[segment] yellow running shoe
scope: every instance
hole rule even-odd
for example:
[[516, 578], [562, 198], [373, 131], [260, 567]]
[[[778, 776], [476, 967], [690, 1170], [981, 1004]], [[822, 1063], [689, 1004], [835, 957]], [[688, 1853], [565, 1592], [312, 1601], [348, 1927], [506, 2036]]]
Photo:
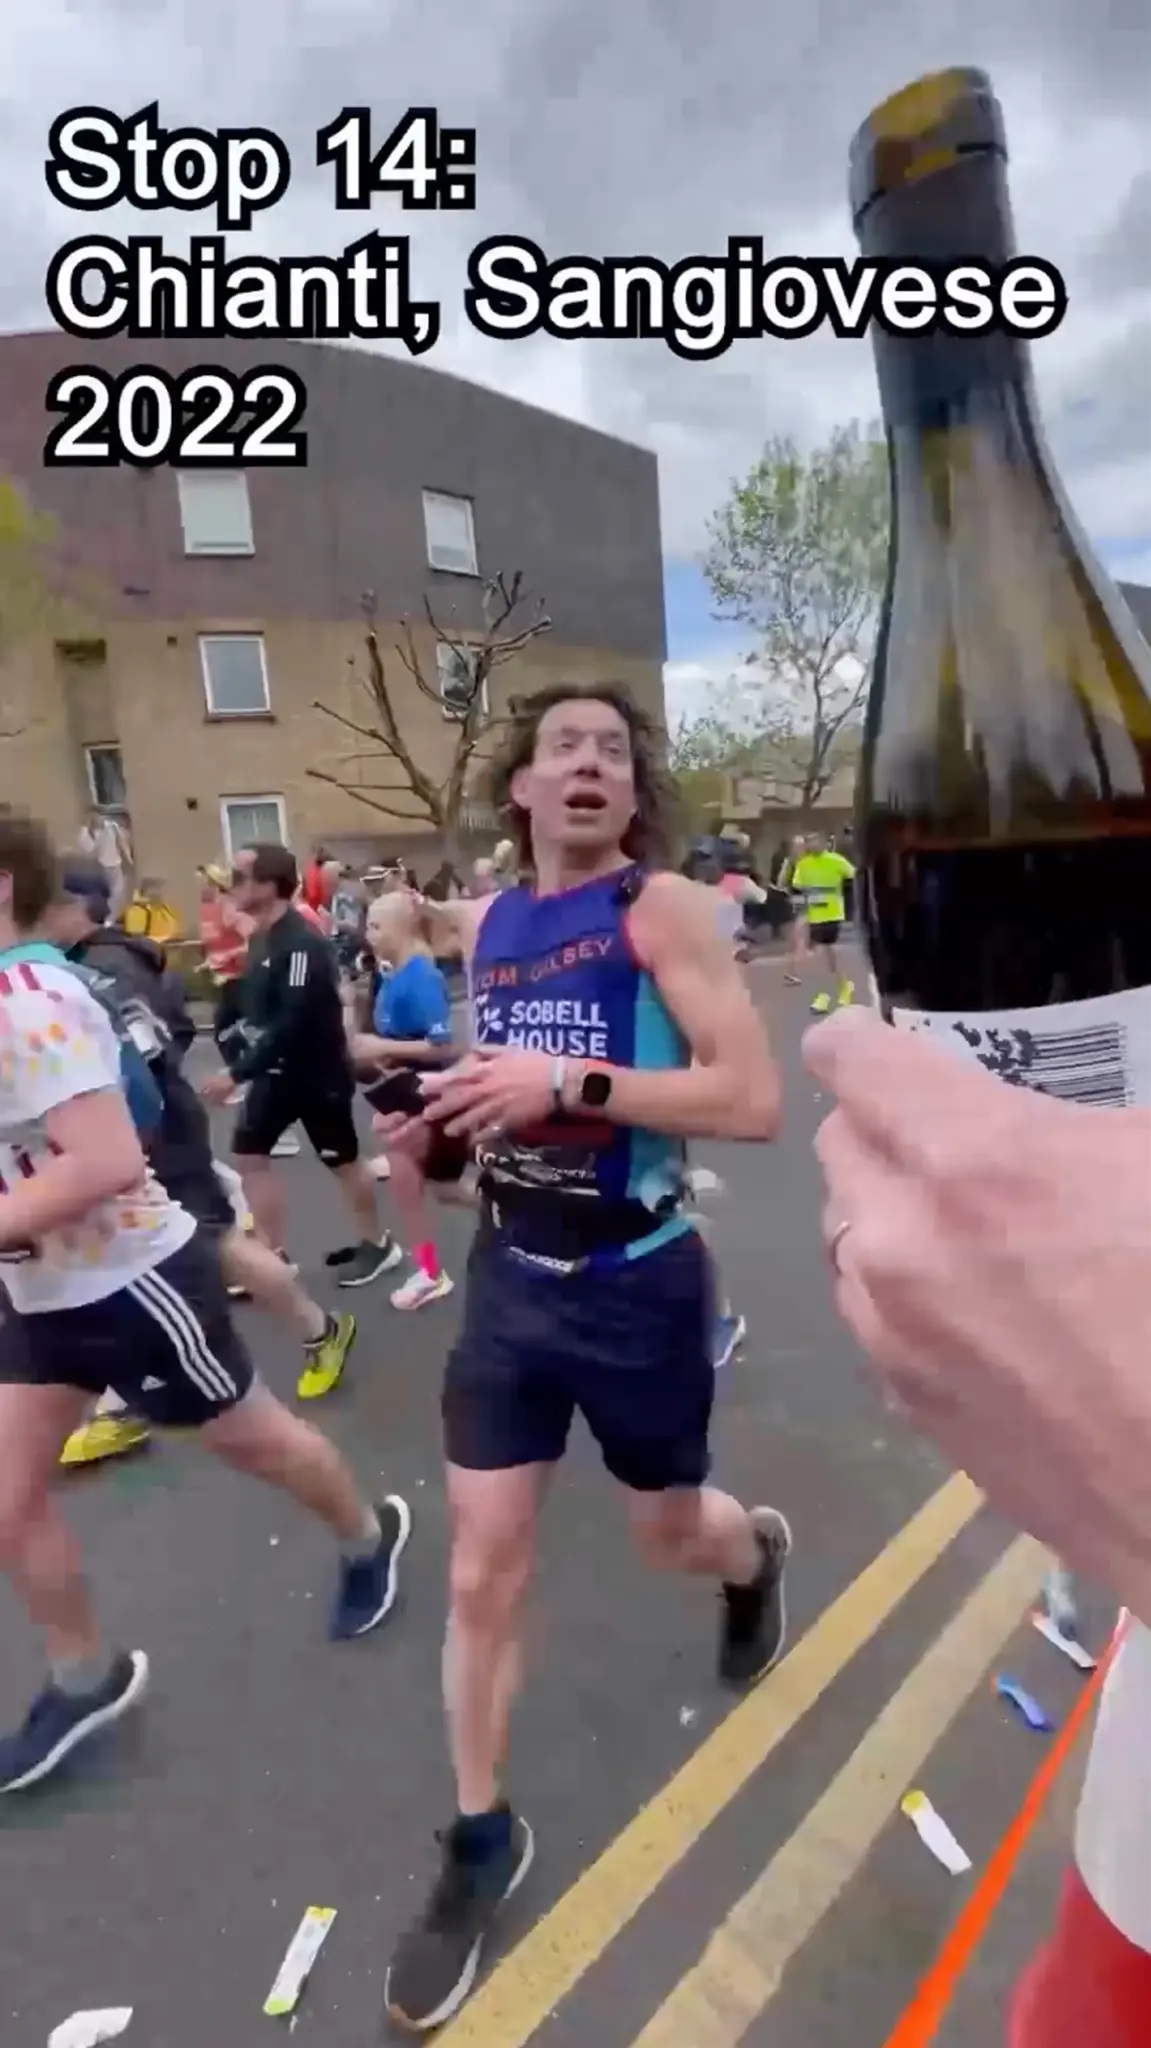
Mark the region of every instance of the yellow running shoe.
[[356, 1334], [357, 1324], [354, 1316], [347, 1312], [330, 1316], [327, 1333], [317, 1344], [307, 1347], [304, 1366], [297, 1384], [297, 1396], [301, 1401], [319, 1398], [331, 1392], [342, 1377], [347, 1357]]
[[854, 983], [845, 977], [840, 983], [837, 991], [836, 1002], [837, 1006], [845, 1006], [851, 1003], [854, 993]]
[[76, 1429], [66, 1441], [58, 1462], [65, 1467], [75, 1467], [92, 1464], [122, 1455], [150, 1441], [151, 1429], [146, 1422], [129, 1414], [96, 1415]]
[[817, 1015], [827, 1014], [831, 1007], [831, 997], [825, 992], [821, 992], [812, 999], [810, 1006], [811, 1012]]

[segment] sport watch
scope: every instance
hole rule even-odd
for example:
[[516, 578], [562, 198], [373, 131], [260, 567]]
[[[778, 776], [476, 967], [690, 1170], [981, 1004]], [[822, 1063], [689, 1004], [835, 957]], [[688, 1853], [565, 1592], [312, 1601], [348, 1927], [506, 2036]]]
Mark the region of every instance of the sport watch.
[[583, 1074], [579, 1089], [579, 1101], [583, 1107], [603, 1110], [609, 1102], [612, 1091], [612, 1075], [606, 1070], [593, 1068]]

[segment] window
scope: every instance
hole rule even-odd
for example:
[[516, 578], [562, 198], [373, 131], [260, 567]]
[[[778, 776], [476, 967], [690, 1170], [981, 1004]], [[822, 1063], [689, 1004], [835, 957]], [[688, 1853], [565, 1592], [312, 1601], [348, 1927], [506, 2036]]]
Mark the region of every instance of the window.
[[428, 560], [431, 567], [459, 574], [475, 576], [478, 572], [472, 501], [467, 498], [425, 491], [423, 501]]
[[127, 808], [126, 785], [120, 747], [112, 744], [89, 745], [84, 749], [88, 787], [93, 805], [101, 809], [120, 811]]
[[232, 859], [242, 846], [260, 843], [288, 844], [285, 801], [281, 795], [271, 795], [222, 797], [220, 806], [223, 843], [228, 857]]
[[206, 703], [210, 714], [220, 716], [248, 716], [266, 714], [271, 708], [263, 637], [256, 634], [200, 635], [199, 644]]
[[254, 551], [251, 511], [247, 477], [241, 471], [177, 472], [177, 485], [186, 555], [251, 555]]
[[[439, 640], [436, 651], [439, 688], [444, 718], [462, 721], [470, 708], [475, 690], [475, 670], [476, 654], [474, 650], [455, 647]], [[481, 709], [485, 716], [488, 710], [488, 690], [486, 676], [481, 687]]]

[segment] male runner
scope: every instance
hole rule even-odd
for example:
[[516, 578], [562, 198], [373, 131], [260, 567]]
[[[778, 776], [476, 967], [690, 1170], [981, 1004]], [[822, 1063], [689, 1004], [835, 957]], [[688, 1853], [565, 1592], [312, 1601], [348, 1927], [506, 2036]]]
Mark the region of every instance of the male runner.
[[854, 984], [843, 974], [837, 951], [846, 918], [843, 887], [856, 874], [852, 863], [834, 849], [827, 835], [812, 835], [792, 868], [791, 888], [802, 901], [811, 957], [822, 956], [827, 972], [835, 981], [835, 996], [823, 989], [816, 994], [809, 1005], [815, 1014], [825, 1014], [835, 1004], [847, 1004], [851, 999]]
[[383, 1620], [395, 1600], [398, 1561], [410, 1532], [410, 1511], [397, 1496], [371, 1508], [335, 1447], [255, 1382], [250, 1360], [231, 1322], [215, 1260], [196, 1238], [195, 1223], [149, 1173], [122, 1092], [119, 1046], [107, 1015], [55, 948], [31, 939], [56, 893], [56, 866], [47, 834], [38, 821], [0, 812], [0, 1264], [8, 1300], [0, 1328], [0, 1563], [31, 1618], [44, 1632], [51, 1676], [19, 1730], [0, 1740], [0, 1791], [16, 1791], [45, 1777], [85, 1738], [129, 1710], [145, 1689], [149, 1666], [143, 1651], [114, 1651], [100, 1636], [76, 1545], [52, 1499], [51, 1482], [61, 1446], [93, 1398], [110, 1385], [132, 1406], [165, 1426], [199, 1429], [206, 1445], [231, 1466], [275, 1484], [328, 1524], [341, 1546], [342, 1562], [331, 1631], [342, 1638], [363, 1634]]
[[[212, 1154], [210, 1131], [203, 1103], [183, 1071], [183, 1058], [196, 1037], [181, 981], [168, 969], [163, 949], [149, 939], [130, 936], [107, 921], [109, 903], [101, 871], [72, 864], [63, 871], [59, 898], [45, 917], [43, 930], [88, 977], [99, 1000], [105, 994], [123, 1018], [157, 1083], [161, 1105], [159, 1122], [147, 1145], [149, 1165], [166, 1192], [193, 1217], [204, 1239], [215, 1244], [229, 1294], [256, 1301], [302, 1340], [305, 1355], [297, 1396], [308, 1400], [330, 1392], [340, 1379], [357, 1330], [354, 1316], [330, 1314], [308, 1295], [295, 1272], [254, 1234], [242, 1230]], [[121, 1415], [115, 1406], [104, 1402], [93, 1420], [68, 1445], [65, 1462], [85, 1462], [142, 1441], [139, 1419]]]
[[715, 1378], [710, 1352], [714, 1305], [711, 1265], [684, 1196], [684, 1142], [690, 1138], [769, 1139], [778, 1124], [778, 1080], [760, 1021], [702, 892], [677, 874], [645, 872], [661, 838], [663, 793], [654, 730], [621, 688], [545, 691], [518, 717], [495, 782], [535, 881], [457, 908], [462, 935], [469, 916], [478, 1050], [444, 1075], [425, 1078], [426, 1122], [477, 1141], [486, 1206], [471, 1254], [462, 1330], [447, 1367], [443, 1408], [453, 1542], [445, 1686], [459, 1811], [445, 1838], [443, 1868], [424, 1911], [397, 1947], [386, 1980], [388, 2012], [417, 2031], [443, 2023], [469, 1995], [498, 1906], [521, 1881], [534, 1854], [531, 1830], [502, 1795], [507, 1719], [518, 1666], [518, 1629], [542, 1496], [580, 1408], [625, 1499], [633, 1530], [653, 1565], [714, 1577], [724, 1592], [719, 1668], [726, 1682], [750, 1684], [773, 1665], [784, 1643], [783, 1575], [791, 1532], [775, 1509], [748, 1510], [705, 1483]]
[[340, 1286], [364, 1286], [402, 1261], [402, 1250], [380, 1227], [375, 1182], [361, 1156], [353, 1115], [355, 1084], [347, 1048], [335, 955], [330, 943], [293, 906], [299, 880], [294, 854], [277, 843], [242, 848], [235, 862], [235, 902], [254, 922], [242, 992], [246, 1046], [228, 1073], [210, 1076], [201, 1089], [208, 1101], [225, 1102], [235, 1081], [249, 1084], [234, 1134], [233, 1149], [256, 1225], [272, 1248], [283, 1248], [287, 1232], [284, 1194], [270, 1159], [279, 1138], [299, 1122], [322, 1163], [339, 1179], [360, 1236], [352, 1256], [340, 1266]]

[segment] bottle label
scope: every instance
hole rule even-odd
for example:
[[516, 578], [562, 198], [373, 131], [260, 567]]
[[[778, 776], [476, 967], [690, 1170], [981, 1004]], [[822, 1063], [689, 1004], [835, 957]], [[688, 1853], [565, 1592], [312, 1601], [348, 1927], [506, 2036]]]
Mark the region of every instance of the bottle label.
[[892, 1008], [889, 1019], [897, 1028], [930, 1033], [936, 1040], [1012, 1085], [1029, 1086], [1068, 1101], [1103, 1107], [1151, 1106], [1151, 986], [1072, 1003], [1002, 1011], [947, 1013]]

